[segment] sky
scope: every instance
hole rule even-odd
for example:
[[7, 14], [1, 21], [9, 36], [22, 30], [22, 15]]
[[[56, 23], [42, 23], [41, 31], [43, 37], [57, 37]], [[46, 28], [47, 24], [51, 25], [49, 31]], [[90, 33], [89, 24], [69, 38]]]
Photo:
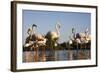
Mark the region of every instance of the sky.
[[31, 27], [32, 24], [36, 24], [37, 26], [36, 33], [40, 34], [44, 35], [42, 34], [47, 34], [48, 31], [55, 31], [55, 26], [58, 21], [60, 22], [61, 26], [60, 31], [59, 29], [60, 33], [59, 43], [66, 42], [69, 40], [69, 36], [73, 33], [71, 32], [73, 27], [77, 28], [76, 29], [76, 32], [79, 33], [84, 32], [86, 29], [87, 28], [89, 29], [89, 33], [92, 31], [90, 29], [91, 25], [91, 15], [90, 13], [74, 12], [69, 12], [53, 11], [47, 11], [31, 10], [23, 10], [23, 11], [22, 15], [23, 13], [22, 20], [23, 20], [22, 27], [23, 25], [22, 30], [23, 35], [22, 33], [22, 40], [24, 44], [25, 42], [25, 40], [27, 36], [27, 31], [29, 27]]

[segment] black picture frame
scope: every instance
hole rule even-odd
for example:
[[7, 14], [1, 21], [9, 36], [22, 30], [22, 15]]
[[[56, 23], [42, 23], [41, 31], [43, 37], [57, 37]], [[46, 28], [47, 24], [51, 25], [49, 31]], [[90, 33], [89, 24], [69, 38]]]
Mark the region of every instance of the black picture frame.
[[[53, 3], [48, 3], [38, 2], [34, 2], [20, 1], [12, 1], [11, 4], [11, 71], [15, 72], [26, 71], [30, 71], [45, 70], [60, 69], [66, 69], [73, 68], [77, 68], [92, 67], [96, 67], [98, 64], [98, 58], [97, 53], [98, 55], [98, 50], [97, 45], [98, 47], [97, 43], [98, 45], [97, 41], [98, 43], [98, 36], [97, 38], [98, 34], [97, 30], [98, 24], [97, 25], [98, 19], [98, 12], [97, 14], [98, 10], [98, 7], [96, 6], [85, 5], [81, 5], [67, 4]], [[96, 48], [95, 46], [96, 50], [95, 48], [95, 55], [96, 53], [95, 58], [95, 64], [91, 65], [87, 65], [77, 66], [66, 66], [62, 67], [64, 66], [60, 67], [56, 67], [44, 68], [37, 68], [33, 69], [35, 68], [27, 69], [17, 69], [17, 33], [20, 33], [18, 32], [17, 31], [17, 13], [18, 15], [17, 10], [17, 5], [19, 4], [34, 5], [38, 5], [51, 6], [66, 7], [71, 7], [75, 8], [73, 7], [80, 8], [84, 8], [95, 9], [95, 15], [96, 13], [95, 19], [95, 23], [96, 21], [95, 26], [96, 26], [95, 31], [96, 31], [95, 34], [96, 34], [95, 37], [96, 35], [95, 44]]]

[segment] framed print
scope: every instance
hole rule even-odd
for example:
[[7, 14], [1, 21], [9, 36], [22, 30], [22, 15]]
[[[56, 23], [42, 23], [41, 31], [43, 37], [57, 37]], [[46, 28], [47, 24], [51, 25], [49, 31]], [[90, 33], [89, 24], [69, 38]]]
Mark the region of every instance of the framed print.
[[12, 1], [11, 4], [11, 71], [15, 71], [13, 72], [20, 71], [27, 71], [44, 70], [59, 69], [72, 68], [91, 67], [96, 67], [97, 65], [97, 6], [80, 5], [64, 4], [50, 3], [34, 2], [16, 1]]

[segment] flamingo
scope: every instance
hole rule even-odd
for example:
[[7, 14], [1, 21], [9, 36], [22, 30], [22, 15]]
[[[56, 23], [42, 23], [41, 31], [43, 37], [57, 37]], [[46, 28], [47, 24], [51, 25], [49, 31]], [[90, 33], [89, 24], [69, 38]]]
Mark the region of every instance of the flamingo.
[[[48, 40], [55, 41], [60, 37], [60, 33], [59, 30], [61, 25], [58, 21], [56, 25], [55, 24], [55, 29], [57, 30], [53, 31], [49, 31], [46, 35], [46, 37]], [[58, 44], [55, 43], [54, 45], [56, 46]]]
[[[55, 31], [51, 31], [47, 32], [46, 36], [47, 40], [47, 44], [46, 42], [48, 48], [51, 49], [50, 54], [52, 56], [56, 55], [55, 51], [54, 50], [57, 45], [58, 47], [58, 43], [57, 42], [60, 36], [60, 32], [59, 31], [61, 25], [58, 21], [55, 26]], [[53, 58], [56, 60], [58, 58]]]
[[[32, 27], [35, 26], [33, 27], [37, 27], [34, 23], [31, 28], [30, 26], [27, 31], [28, 37], [26, 39], [24, 47], [28, 47], [32, 45], [33, 45], [34, 42], [33, 41], [32, 34], [33, 36], [33, 31]], [[34, 31], [34, 33], [35, 33], [35, 32]]]

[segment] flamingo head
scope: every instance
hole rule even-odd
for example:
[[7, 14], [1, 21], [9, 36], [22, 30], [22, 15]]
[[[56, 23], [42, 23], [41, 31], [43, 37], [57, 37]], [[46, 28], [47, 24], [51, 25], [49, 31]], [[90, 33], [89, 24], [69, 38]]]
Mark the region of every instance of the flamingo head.
[[30, 27], [27, 31], [28, 35], [31, 35], [32, 31]]
[[32, 30], [35, 26], [37, 29], [37, 26], [38, 25], [34, 24], [32, 26]]
[[57, 25], [56, 25], [58, 28], [59, 30], [61, 26], [60, 22], [57, 22]]

